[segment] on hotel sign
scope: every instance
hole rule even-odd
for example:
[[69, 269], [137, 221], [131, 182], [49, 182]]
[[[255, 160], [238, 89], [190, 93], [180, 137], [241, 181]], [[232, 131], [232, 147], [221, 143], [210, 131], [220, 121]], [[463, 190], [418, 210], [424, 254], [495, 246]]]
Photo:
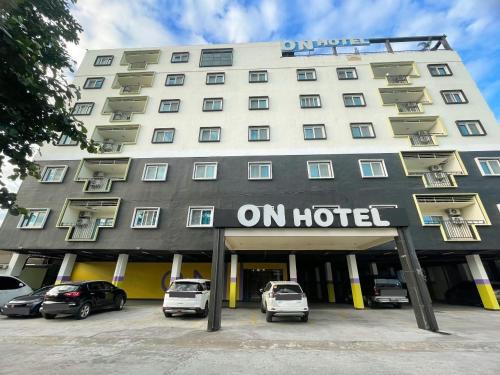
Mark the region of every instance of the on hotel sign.
[[288, 40], [281, 43], [281, 48], [282, 52], [299, 52], [308, 50], [312, 51], [316, 48], [333, 47], [341, 47], [360, 46], [369, 45], [370, 43], [368, 39], [358, 38], [351, 38], [349, 39], [328, 39], [312, 40], [292, 41]]

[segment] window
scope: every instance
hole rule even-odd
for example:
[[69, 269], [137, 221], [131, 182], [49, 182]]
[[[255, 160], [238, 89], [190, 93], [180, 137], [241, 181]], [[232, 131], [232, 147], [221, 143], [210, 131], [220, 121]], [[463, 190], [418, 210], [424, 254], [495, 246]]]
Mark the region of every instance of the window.
[[476, 158], [476, 163], [478, 164], [480, 171], [483, 176], [500, 176], [500, 157], [498, 158]]
[[424, 224], [429, 225], [438, 225], [442, 224], [443, 220], [443, 217], [439, 215], [423, 215], [423, 220]]
[[160, 208], [154, 207], [148, 207], [144, 208], [135, 208], [134, 211], [131, 227], [134, 228], [157, 228]]
[[356, 139], [357, 138], [375, 138], [375, 135], [372, 123], [351, 123], [350, 125], [352, 137]]
[[317, 108], [321, 107], [320, 96], [318, 95], [301, 95], [300, 98], [300, 104], [301, 108]]
[[304, 138], [305, 140], [326, 139], [326, 135], [325, 126], [321, 124], [316, 124], [318, 125], [305, 125], [303, 126]]
[[224, 84], [225, 80], [225, 74], [223, 73], [207, 73], [206, 82], [207, 85], [216, 84]]
[[353, 80], [358, 79], [356, 68], [352, 67], [353, 68], [337, 68], [337, 73], [339, 81], [340, 80]]
[[142, 179], [144, 181], [165, 181], [167, 176], [168, 167], [168, 163], [156, 163], [154, 164], [146, 164], [144, 168]]
[[72, 111], [72, 115], [90, 115], [92, 111], [94, 104], [93, 102], [83, 102], [79, 103], [76, 103]]
[[221, 98], [205, 98], [203, 102], [203, 111], [222, 111], [223, 107], [223, 99]]
[[94, 66], [109, 66], [112, 64], [114, 56], [110, 55], [106, 55], [108, 56], [97, 56], [94, 63]]
[[87, 78], [84, 85], [84, 89], [98, 89], [102, 88], [105, 77], [97, 77], [95, 78]]
[[178, 112], [179, 110], [180, 104], [180, 100], [178, 99], [170, 99], [166, 100], [161, 100], [159, 110], [160, 113], [167, 113]]
[[167, 128], [165, 129], [155, 129], [153, 133], [153, 136], [152, 143], [172, 143], [174, 139], [175, 129], [171, 128]]
[[250, 97], [249, 100], [249, 109], [252, 110], [258, 110], [269, 109], [269, 98], [267, 97]]
[[387, 174], [384, 162], [383, 160], [359, 160], [359, 162], [362, 178], [370, 178], [387, 177]]
[[217, 163], [215, 162], [196, 162], [198, 163], [194, 163], [193, 176], [193, 180], [215, 180], [217, 177]]
[[270, 130], [269, 126], [250, 126], [248, 130], [248, 140], [251, 141], [269, 141], [270, 139]]
[[165, 82], [165, 86], [180, 86], [184, 84], [185, 75], [183, 74], [168, 74]]
[[461, 90], [442, 90], [441, 94], [446, 104], [464, 104], [468, 103], [468, 101], [463, 91]]
[[72, 140], [68, 135], [66, 135], [62, 134], [59, 139], [57, 143], [58, 146], [73, 146], [77, 145], [77, 141]]
[[220, 127], [213, 127], [211, 128], [200, 128], [199, 137], [199, 142], [216, 142], [220, 141], [220, 137], [221, 129]]
[[461, 121], [456, 121], [457, 126], [462, 136], [479, 136], [484, 135], [486, 134], [482, 125], [480, 121], [478, 120], [459, 120]]
[[200, 60], [200, 67], [228, 66], [232, 66], [233, 50], [231, 49], [215, 49], [211, 50], [202, 50]]
[[189, 59], [189, 52], [173, 52], [171, 58], [171, 63], [187, 63]]
[[26, 229], [43, 229], [49, 213], [50, 209], [46, 208], [41, 209], [27, 209], [27, 213], [21, 216], [21, 218], [18, 224], [17, 228]]
[[248, 162], [248, 180], [268, 180], [272, 179], [272, 162]]
[[348, 107], [357, 107], [366, 106], [365, 102], [364, 95], [360, 93], [361, 94], [343, 94], [343, 98], [345, 106]]
[[214, 208], [210, 206], [203, 206], [199, 207], [189, 207], [188, 214], [187, 227], [211, 227], [213, 224], [213, 216]]
[[65, 166], [46, 166], [43, 170], [41, 176], [40, 182], [49, 183], [59, 183], [63, 181], [67, 168], [67, 166], [63, 165]]
[[429, 73], [430, 71], [431, 76], [451, 76], [452, 74], [451, 70], [447, 64], [429, 64], [428, 67]]
[[298, 69], [297, 72], [297, 80], [300, 81], [311, 81], [316, 80], [316, 73], [315, 69]]
[[249, 82], [252, 83], [267, 82], [268, 80], [268, 72], [266, 71], [250, 71], [249, 74]]
[[308, 175], [310, 179], [330, 179], [334, 178], [333, 167], [331, 161], [307, 161]]

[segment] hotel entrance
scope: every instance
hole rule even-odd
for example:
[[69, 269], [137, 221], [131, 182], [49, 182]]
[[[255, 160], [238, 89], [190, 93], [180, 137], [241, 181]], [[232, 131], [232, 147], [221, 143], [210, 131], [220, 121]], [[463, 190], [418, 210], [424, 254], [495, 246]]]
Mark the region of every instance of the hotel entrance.
[[243, 301], [250, 302], [259, 302], [261, 298], [261, 293], [258, 291], [262, 288], [270, 281], [277, 281], [286, 280], [283, 269], [278, 269], [260, 268], [257, 264], [257, 267], [248, 268], [244, 269], [243, 274]]

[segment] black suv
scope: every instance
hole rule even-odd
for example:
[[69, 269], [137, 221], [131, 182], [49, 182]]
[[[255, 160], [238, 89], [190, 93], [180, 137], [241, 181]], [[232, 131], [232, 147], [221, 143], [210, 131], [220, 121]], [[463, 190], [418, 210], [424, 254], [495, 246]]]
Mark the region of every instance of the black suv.
[[85, 281], [81, 282], [67, 283], [58, 285], [54, 287], [46, 293], [42, 306], [41, 311], [45, 319], [54, 319], [57, 314], [67, 314], [72, 315], [77, 319], [85, 319], [89, 315], [91, 311], [106, 309], [121, 310], [126, 302], [127, 296], [125, 291], [105, 281]]

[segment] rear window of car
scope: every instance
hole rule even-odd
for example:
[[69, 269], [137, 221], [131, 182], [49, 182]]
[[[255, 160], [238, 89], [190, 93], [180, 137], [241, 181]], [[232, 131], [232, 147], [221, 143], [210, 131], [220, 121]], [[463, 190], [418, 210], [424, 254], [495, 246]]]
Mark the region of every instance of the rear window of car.
[[395, 279], [375, 279], [375, 284], [380, 287], [401, 287], [401, 283], [399, 280]]
[[24, 283], [14, 278], [5, 276], [0, 276], [0, 290], [7, 290], [16, 289], [20, 288], [24, 286]]
[[54, 287], [47, 292], [47, 294], [52, 295], [57, 295], [57, 294], [69, 292], [76, 291], [79, 289], [79, 285], [60, 285], [55, 287]]
[[182, 292], [184, 291], [189, 292], [196, 291], [200, 291], [204, 290], [200, 283], [186, 282], [173, 282], [175, 283], [170, 286], [169, 291]]
[[287, 293], [302, 293], [302, 291], [299, 285], [274, 285], [273, 287], [273, 291], [276, 293], [286, 294]]
[[31, 293], [32, 296], [41, 296], [45, 295], [48, 291], [52, 289], [54, 287], [48, 286], [50, 287], [43, 287], [39, 289], [38, 289]]

